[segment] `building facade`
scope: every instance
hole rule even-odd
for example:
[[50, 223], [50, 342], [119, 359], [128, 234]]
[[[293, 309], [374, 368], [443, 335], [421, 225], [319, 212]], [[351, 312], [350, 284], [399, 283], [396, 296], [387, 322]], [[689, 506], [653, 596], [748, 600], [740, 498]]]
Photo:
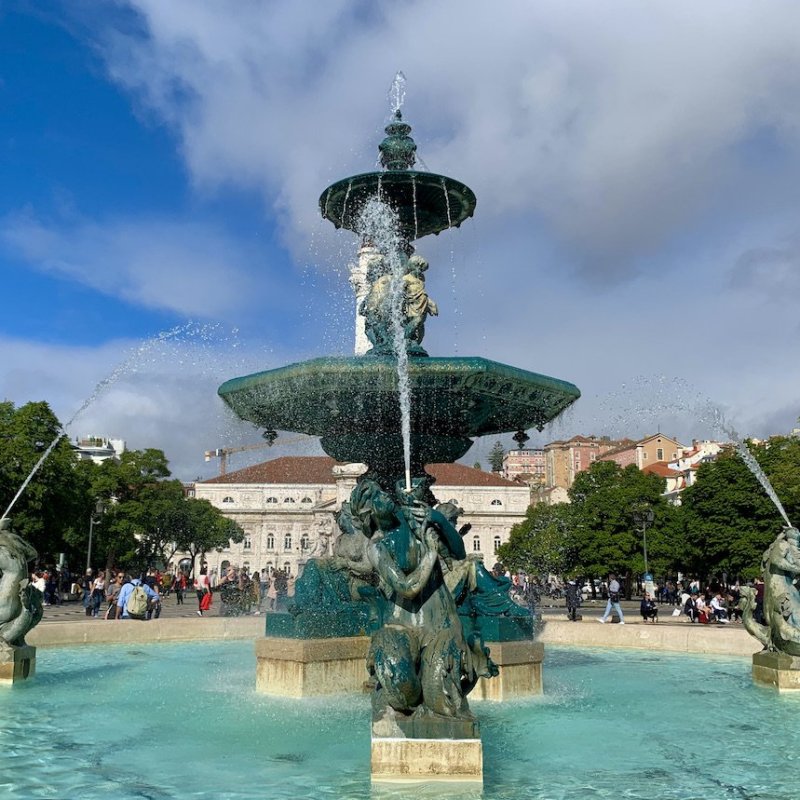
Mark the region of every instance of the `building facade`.
[[587, 469], [607, 452], [619, 446], [620, 442], [611, 440], [607, 437], [587, 436], [577, 435], [568, 440], [551, 442], [544, 447], [546, 471], [546, 484], [547, 488], [558, 487], [569, 489], [572, 485], [577, 474]]
[[78, 460], [90, 460], [98, 464], [111, 458], [118, 458], [126, 449], [126, 444], [125, 440], [94, 436], [84, 436], [86, 437], [76, 439], [72, 446]]
[[[349, 497], [358, 477], [365, 469], [364, 465], [339, 464], [327, 455], [279, 458], [194, 484], [194, 497], [209, 501], [243, 528], [244, 541], [206, 554], [205, 561], [213, 575], [219, 576], [230, 564], [256, 571], [281, 569], [292, 575], [299, 575], [309, 558], [331, 554], [333, 543], [339, 534], [334, 515]], [[508, 539], [511, 527], [524, 519], [530, 500], [529, 487], [480, 470], [458, 464], [432, 464], [426, 468], [436, 480], [432, 490], [440, 502], [454, 502], [465, 510], [458, 525], [469, 523], [473, 526], [464, 538], [467, 552], [481, 554], [490, 568], [497, 548]], [[181, 554], [175, 554], [174, 563], [180, 559]]]
[[521, 480], [533, 486], [546, 484], [546, 459], [544, 449], [525, 448], [517, 450], [510, 450], [504, 454], [502, 474], [506, 480]]

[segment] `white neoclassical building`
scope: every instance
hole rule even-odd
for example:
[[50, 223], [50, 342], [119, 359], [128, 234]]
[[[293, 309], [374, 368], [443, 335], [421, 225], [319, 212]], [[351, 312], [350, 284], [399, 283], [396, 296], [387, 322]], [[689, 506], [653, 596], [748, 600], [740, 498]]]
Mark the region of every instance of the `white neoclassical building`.
[[[206, 554], [207, 565], [218, 575], [229, 565], [248, 567], [250, 571], [283, 569], [294, 575], [299, 575], [309, 557], [330, 554], [332, 543], [339, 534], [333, 515], [348, 498], [359, 474], [366, 468], [362, 465], [338, 464], [328, 456], [299, 456], [279, 458], [194, 484], [194, 496], [209, 501], [241, 526], [245, 533], [243, 542]], [[464, 539], [467, 551], [482, 554], [489, 567], [494, 563], [493, 553], [508, 537], [512, 526], [523, 520], [530, 501], [530, 487], [506, 480], [498, 475], [457, 464], [432, 464], [426, 468], [436, 481], [432, 488], [439, 502], [455, 501], [465, 512], [458, 524], [471, 523], [472, 528]]]

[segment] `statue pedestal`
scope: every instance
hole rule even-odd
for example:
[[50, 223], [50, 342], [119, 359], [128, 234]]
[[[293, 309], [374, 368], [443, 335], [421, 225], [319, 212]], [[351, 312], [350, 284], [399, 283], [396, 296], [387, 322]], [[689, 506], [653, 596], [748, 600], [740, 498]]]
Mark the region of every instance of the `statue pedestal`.
[[371, 777], [373, 782], [420, 782], [443, 781], [482, 783], [483, 778], [482, 761], [482, 743], [480, 739], [425, 739], [378, 737], [373, 736], [371, 747]]
[[763, 651], [753, 655], [752, 676], [755, 683], [774, 688], [780, 692], [795, 691], [800, 691], [800, 657], [795, 657], [787, 654], [776, 652]]
[[469, 697], [478, 699], [496, 701], [503, 701], [542, 694], [542, 664], [544, 657], [544, 645], [541, 641], [486, 642], [490, 650], [490, 657], [500, 668], [499, 675], [490, 679], [481, 678]]
[[366, 668], [366, 656], [370, 641], [366, 636], [317, 639], [305, 639], [270, 637], [256, 641], [255, 649], [257, 661], [256, 678], [256, 692], [288, 697], [307, 697], [331, 694], [362, 692], [369, 677]]
[[35, 675], [36, 655], [36, 648], [29, 645], [4, 647], [0, 649], [0, 685], [11, 685], [31, 678]]

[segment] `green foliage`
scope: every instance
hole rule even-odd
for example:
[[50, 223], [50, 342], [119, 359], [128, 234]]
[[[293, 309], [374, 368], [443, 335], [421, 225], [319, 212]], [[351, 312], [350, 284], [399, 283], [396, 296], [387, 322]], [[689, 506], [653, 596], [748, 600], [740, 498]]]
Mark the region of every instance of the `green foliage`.
[[531, 575], [545, 576], [549, 573], [564, 574], [572, 569], [575, 558], [573, 532], [573, 513], [570, 504], [559, 504], [551, 506], [539, 504], [529, 507], [524, 521], [514, 526], [511, 530], [509, 540], [498, 549], [497, 558], [508, 568], [514, 571], [522, 570]]
[[[36, 549], [42, 560], [49, 560], [64, 549], [63, 536], [75, 532], [88, 523], [90, 505], [87, 473], [76, 460], [68, 440], [63, 435], [15, 504], [9, 515], [13, 520], [14, 530], [29, 540]], [[0, 403], [0, 507], [0, 513], [4, 512], [30, 472], [49, 446], [62, 433], [59, 421], [46, 402], [30, 402], [18, 408], [8, 401]]]
[[655, 575], [664, 574], [674, 568], [679, 555], [675, 548], [676, 510], [663, 498], [664, 480], [655, 475], [642, 472], [633, 465], [623, 468], [611, 461], [598, 461], [587, 471], [579, 473], [569, 492], [573, 508], [574, 536], [576, 553], [575, 566], [580, 573], [591, 576], [600, 576], [612, 571], [623, 576], [644, 573], [644, 554], [642, 529], [634, 514], [643, 506], [652, 509], [654, 517], [652, 524], [647, 525], [648, 567]]
[[488, 456], [489, 463], [492, 471], [494, 472], [498, 472], [502, 471], [503, 465], [503, 459], [505, 452], [500, 441], [496, 441]]
[[[683, 492], [681, 509], [686, 543], [686, 563], [689, 570], [701, 576], [727, 572], [729, 576], [753, 577], [758, 573], [762, 554], [778, 533], [783, 523], [779, 513], [756, 478], [733, 449], [725, 450], [713, 461], [700, 466], [695, 483]], [[749, 448], [766, 473], [791, 518], [800, 511], [800, 442], [786, 437], [776, 437], [763, 444]]]

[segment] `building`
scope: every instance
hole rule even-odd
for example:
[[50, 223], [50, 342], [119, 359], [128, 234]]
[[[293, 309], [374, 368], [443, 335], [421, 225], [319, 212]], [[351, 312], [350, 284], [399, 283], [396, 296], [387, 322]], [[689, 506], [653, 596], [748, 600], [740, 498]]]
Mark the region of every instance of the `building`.
[[566, 489], [571, 487], [577, 474], [587, 469], [607, 452], [621, 445], [621, 442], [612, 440], [607, 437], [587, 436], [577, 435], [566, 441], [557, 440], [544, 446], [546, 473], [546, 487], [560, 487]]
[[[364, 466], [338, 463], [326, 456], [299, 456], [279, 458], [194, 484], [194, 497], [209, 501], [244, 529], [244, 542], [205, 555], [207, 564], [218, 576], [229, 565], [247, 567], [252, 571], [281, 569], [298, 576], [309, 557], [330, 554], [333, 541], [339, 534], [334, 515], [348, 498]], [[460, 464], [431, 464], [426, 469], [437, 480], [432, 489], [440, 502], [454, 501], [465, 511], [458, 524], [470, 523], [472, 527], [465, 537], [466, 551], [483, 555], [489, 567], [493, 564], [493, 554], [508, 538], [512, 526], [524, 520], [530, 499], [530, 487]]]
[[98, 464], [111, 458], [118, 458], [126, 449], [126, 441], [119, 439], [111, 439], [103, 437], [91, 436], [87, 436], [76, 440], [72, 446], [78, 460], [90, 460]]
[[606, 460], [615, 462], [624, 468], [632, 464], [641, 470], [655, 463], [668, 463], [676, 460], [685, 448], [676, 440], [661, 433], [658, 433], [638, 441], [627, 440], [603, 454], [599, 460]]
[[503, 477], [508, 480], [517, 480], [527, 483], [532, 486], [544, 485], [546, 481], [546, 459], [544, 449], [528, 448], [507, 451], [504, 455], [502, 473]]

